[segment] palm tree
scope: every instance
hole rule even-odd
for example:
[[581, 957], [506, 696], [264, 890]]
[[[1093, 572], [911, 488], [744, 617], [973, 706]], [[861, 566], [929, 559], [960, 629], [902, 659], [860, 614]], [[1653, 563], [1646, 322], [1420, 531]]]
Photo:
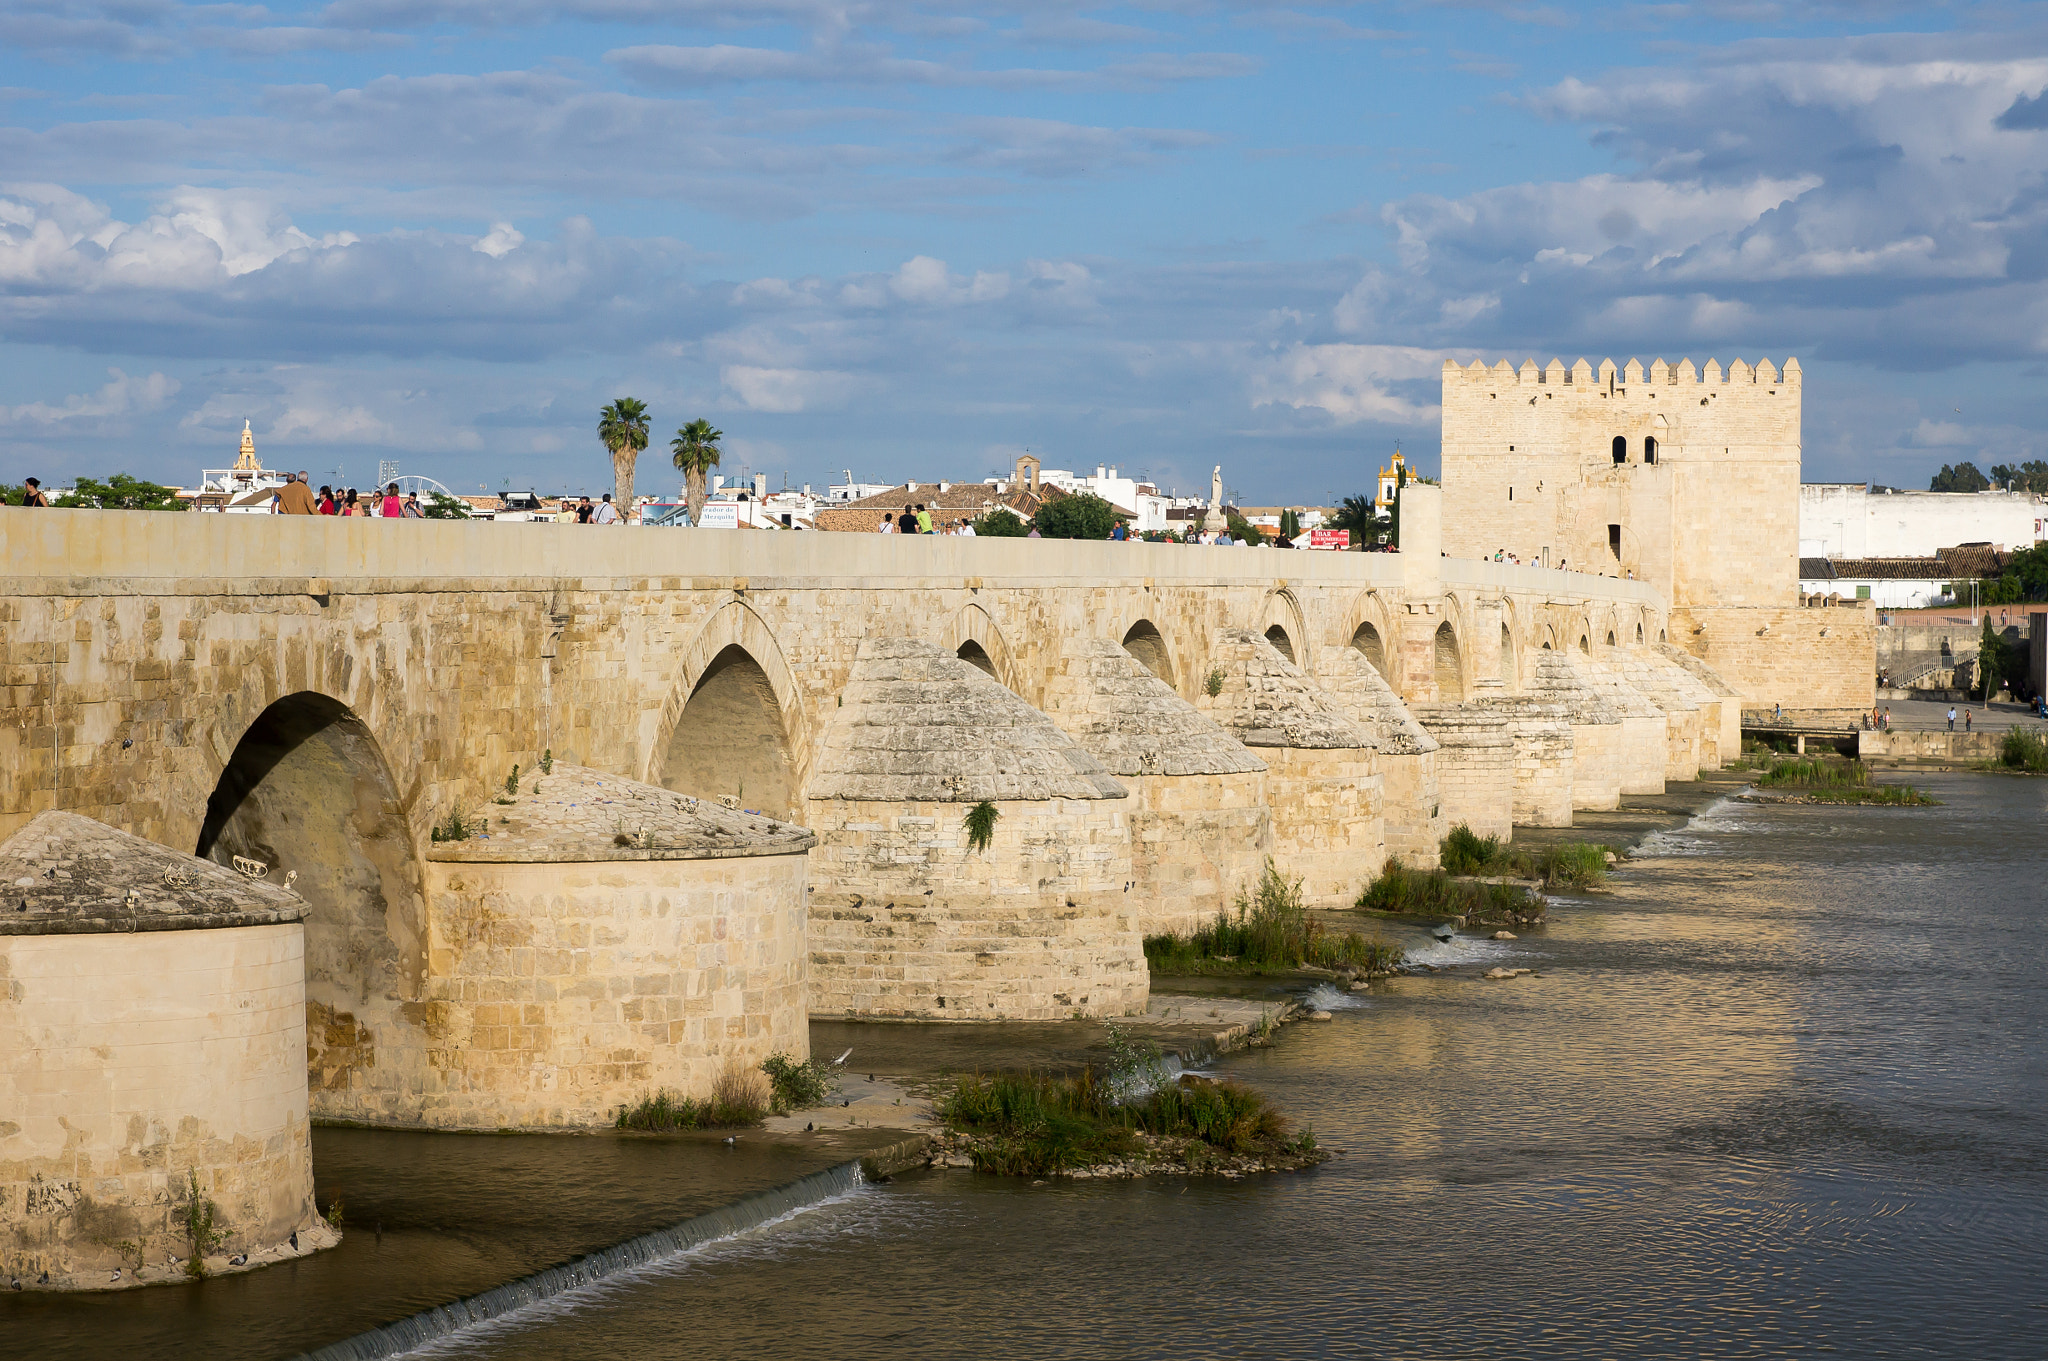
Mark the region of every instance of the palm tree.
[[1344, 496], [1336, 513], [1326, 522], [1329, 528], [1349, 531], [1352, 538], [1361, 546], [1369, 542], [1377, 530], [1377, 519], [1372, 499], [1361, 495]]
[[648, 420], [646, 405], [637, 399], [622, 397], [600, 410], [599, 437], [612, 455], [615, 479], [614, 500], [621, 518], [630, 519], [633, 503], [635, 465], [638, 453], [648, 446]]
[[724, 433], [713, 427], [707, 419], [699, 418], [680, 428], [671, 443], [674, 466], [685, 474], [689, 515], [693, 525], [698, 524], [705, 501], [705, 482], [710, 469], [719, 465], [720, 451], [718, 443]]

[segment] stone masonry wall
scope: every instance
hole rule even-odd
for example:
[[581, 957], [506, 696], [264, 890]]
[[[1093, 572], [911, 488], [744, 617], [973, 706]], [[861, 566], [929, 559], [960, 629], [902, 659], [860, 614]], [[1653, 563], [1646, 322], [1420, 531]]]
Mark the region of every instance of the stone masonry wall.
[[609, 1126], [619, 1108], [664, 1088], [702, 1099], [729, 1059], [751, 1068], [776, 1050], [807, 1058], [807, 855], [555, 863], [429, 863], [433, 902], [430, 997], [424, 1009], [430, 1040], [428, 1089], [381, 1121], [447, 1128]]
[[1414, 715], [1441, 745], [1437, 754], [1439, 791], [1447, 828], [1464, 822], [1477, 835], [1498, 837], [1504, 842], [1512, 838], [1514, 793], [1514, 743], [1503, 714], [1473, 705], [1411, 705]]
[[1138, 906], [1133, 897], [1128, 799], [1001, 802], [992, 844], [984, 851], [970, 850], [963, 822], [967, 807], [948, 803], [873, 804], [813, 799], [807, 813], [820, 841], [814, 851], [810, 927], [812, 1016], [1059, 1020], [1073, 1015], [1120, 1016], [1143, 1010], [1148, 994]]
[[1141, 934], [1188, 933], [1210, 924], [1219, 912], [1228, 908], [1240, 889], [1255, 889], [1266, 856], [1273, 852], [1272, 813], [1268, 801], [1266, 772], [1198, 776], [1120, 776], [1130, 791], [1132, 805], [1129, 816], [1134, 886]]
[[305, 1075], [303, 928], [295, 923], [202, 930], [0, 936], [0, 1276], [79, 1275], [73, 1286], [105, 1288], [109, 1269], [123, 1262], [122, 1241], [138, 1242], [151, 1265], [189, 1250], [180, 1215], [194, 1172], [202, 1195], [214, 1202], [231, 1251], [261, 1251], [316, 1225]]

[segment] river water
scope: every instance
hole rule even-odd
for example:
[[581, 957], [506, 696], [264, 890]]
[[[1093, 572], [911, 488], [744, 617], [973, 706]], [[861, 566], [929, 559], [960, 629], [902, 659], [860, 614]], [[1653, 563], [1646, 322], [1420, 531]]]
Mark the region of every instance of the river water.
[[[961, 1172], [913, 1175], [435, 1347], [436, 1356], [519, 1358], [1138, 1356], [2048, 1356], [2048, 965], [2047, 782], [1930, 775], [1943, 808], [1908, 810], [1715, 804], [1682, 832], [1659, 834], [1609, 893], [1559, 903], [1551, 926], [1514, 943], [1458, 942], [1435, 953], [1457, 970], [1396, 980], [1325, 1023], [1290, 1026], [1276, 1045], [1218, 1065], [1266, 1089], [1343, 1155], [1313, 1173], [1224, 1182], [1059, 1183], [1037, 1187]], [[1537, 966], [1542, 976], [1503, 983], [1475, 977], [1492, 962]]]
[[[425, 1354], [471, 1358], [863, 1358], [1387, 1355], [1409, 1357], [2048, 1356], [2048, 857], [2048, 780], [1916, 776], [1945, 806], [1915, 810], [1715, 804], [1680, 832], [1655, 834], [1609, 893], [1559, 901], [1550, 925], [1514, 942], [1425, 943], [1422, 960], [1456, 967], [1341, 997], [1332, 1023], [1290, 1025], [1271, 1048], [1230, 1056], [1216, 1066], [1258, 1085], [1341, 1155], [1312, 1173], [1228, 1182], [1015, 1182], [961, 1172], [912, 1174], [441, 1341]], [[721, 1172], [654, 1144], [321, 1132], [322, 1194], [347, 1194], [352, 1230], [341, 1254], [184, 1291], [0, 1302], [0, 1356], [279, 1355], [595, 1246], [797, 1170], [786, 1153], [741, 1145]], [[820, 1027], [886, 1068], [892, 1051], [974, 1043], [963, 1027]], [[1488, 983], [1477, 976], [1494, 963], [1535, 966], [1540, 977]], [[1024, 1027], [984, 1033], [1008, 1054]]]

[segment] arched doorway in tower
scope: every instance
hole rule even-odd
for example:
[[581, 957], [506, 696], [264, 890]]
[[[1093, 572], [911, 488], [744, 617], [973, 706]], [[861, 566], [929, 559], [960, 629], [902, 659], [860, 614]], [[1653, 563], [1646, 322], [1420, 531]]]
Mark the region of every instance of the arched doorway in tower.
[[961, 643], [955, 654], [962, 660], [982, 671], [993, 679], [1000, 680], [992, 659], [982, 646], [972, 638]]
[[1152, 621], [1141, 619], [1132, 625], [1123, 637], [1121, 645], [1129, 654], [1159, 679], [1171, 687], [1176, 684], [1170, 653], [1165, 640]]
[[703, 799], [736, 798], [738, 805], [784, 821], [791, 818], [794, 798], [794, 765], [778, 702], [766, 672], [744, 647], [732, 643], [718, 653], [700, 676], [672, 732], [660, 772], [662, 786]]
[[1611, 649], [1617, 645], [1616, 635], [1611, 630], [1606, 634], [1605, 645]]
[[1444, 703], [1460, 703], [1465, 699], [1462, 660], [1459, 653], [1456, 634], [1448, 620], [1439, 626], [1434, 639], [1434, 670], [1438, 701]]
[[324, 695], [304, 691], [272, 703], [243, 734], [211, 794], [195, 853], [218, 863], [261, 862], [266, 882], [286, 882], [308, 903], [305, 931], [308, 1066], [311, 1106], [314, 1116], [404, 1122], [417, 1118], [417, 1097], [428, 1074], [422, 1011], [427, 945], [422, 873], [393, 776], [373, 735], [348, 707]]
[[1366, 621], [1358, 626], [1351, 640], [1351, 646], [1362, 654], [1384, 680], [1387, 672], [1384, 644], [1380, 634], [1372, 623]]
[[1267, 628], [1265, 635], [1268, 642], [1290, 662], [1297, 662], [1293, 645], [1284, 627], [1276, 623]]

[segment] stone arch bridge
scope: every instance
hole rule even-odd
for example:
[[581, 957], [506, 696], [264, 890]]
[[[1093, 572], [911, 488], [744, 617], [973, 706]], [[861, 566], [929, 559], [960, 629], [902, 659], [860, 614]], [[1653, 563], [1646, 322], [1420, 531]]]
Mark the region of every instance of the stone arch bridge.
[[[1408, 553], [1371, 555], [1130, 544], [748, 532], [724, 533], [0, 509], [6, 565], [0, 600], [0, 838], [54, 808], [223, 864], [239, 853], [291, 867], [306, 903], [307, 1048], [315, 1114], [421, 1125], [582, 1124], [637, 1086], [708, 1081], [705, 1054], [803, 1047], [801, 1014], [1039, 1017], [1116, 1013], [1144, 1003], [1143, 932], [1211, 915], [1271, 857], [1325, 906], [1347, 903], [1388, 854], [1427, 864], [1452, 821], [1506, 836], [1513, 822], [1552, 823], [1694, 772], [1736, 741], [1740, 702], [1709, 666], [1671, 646], [1665, 604], [1646, 583], [1439, 556], [1432, 489], [1416, 487], [1403, 506]], [[487, 826], [545, 755], [596, 792], [575, 809], [677, 796], [671, 819], [720, 804], [762, 821], [700, 830], [707, 855], [770, 858], [817, 843], [796, 875], [726, 871], [710, 943], [738, 1011], [693, 992], [707, 965], [667, 963], [656, 985], [625, 964], [596, 979], [571, 927], [545, 951], [510, 903], [555, 904], [582, 870], [533, 870], [527, 897], [479, 897], [481, 851], [437, 839], [451, 812]], [[722, 942], [752, 930], [748, 894], [796, 893], [796, 944], [761, 938], [755, 964], [779, 971], [772, 1005]], [[668, 853], [622, 814], [609, 857]], [[615, 1028], [564, 1039], [568, 996]], [[962, 835], [961, 804], [995, 809], [992, 840]], [[472, 970], [483, 942], [493, 950], [488, 981]]]

